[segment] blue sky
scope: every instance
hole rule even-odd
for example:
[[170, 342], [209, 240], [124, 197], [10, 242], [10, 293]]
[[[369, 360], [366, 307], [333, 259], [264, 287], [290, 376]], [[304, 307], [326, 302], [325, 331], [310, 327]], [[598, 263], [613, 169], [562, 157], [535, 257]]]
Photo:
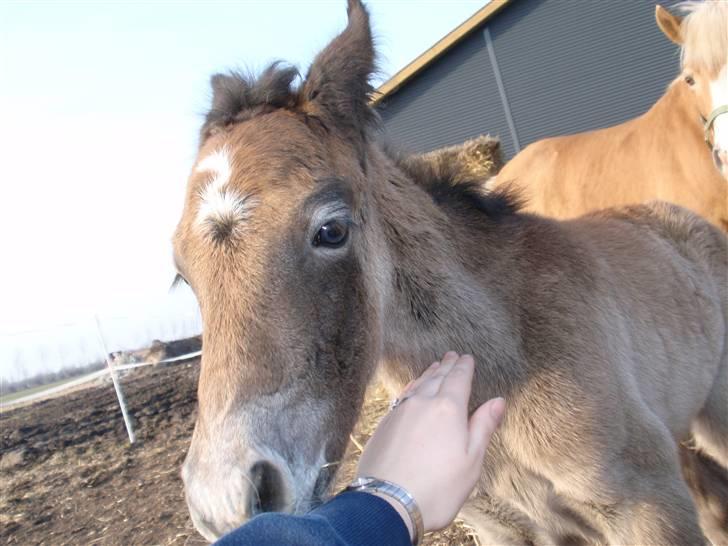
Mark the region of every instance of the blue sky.
[[[5, 1], [0, 4], [0, 177], [4, 198], [0, 200], [1, 266], [0, 284], [0, 377], [8, 378], [80, 363], [101, 355], [92, 326], [94, 314], [100, 317], [110, 348], [131, 347], [149, 342], [153, 338], [187, 335], [200, 328], [193, 297], [185, 289], [170, 296], [167, 291], [173, 272], [169, 239], [181, 209], [186, 177], [195, 155], [197, 130], [209, 100], [209, 75], [234, 67], [258, 70], [277, 58], [292, 62], [304, 71], [314, 56], [346, 23], [346, 0], [202, 2], [71, 2]], [[380, 53], [381, 83], [484, 5], [487, 0], [373, 0], [368, 3]]]

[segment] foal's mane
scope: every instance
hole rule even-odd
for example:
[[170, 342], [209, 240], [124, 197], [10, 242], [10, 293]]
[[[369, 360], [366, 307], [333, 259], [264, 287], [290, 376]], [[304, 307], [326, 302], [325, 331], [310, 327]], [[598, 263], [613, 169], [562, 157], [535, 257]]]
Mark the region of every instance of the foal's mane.
[[728, 3], [724, 0], [706, 0], [701, 2], [690, 1], [678, 4], [678, 8], [686, 14], [681, 25], [683, 44], [681, 50], [681, 62], [683, 67], [690, 66], [704, 69], [712, 76], [717, 75], [728, 59]]
[[212, 105], [206, 116], [201, 132], [203, 140], [217, 129], [247, 120], [257, 115], [279, 109], [295, 109], [301, 102], [299, 89], [292, 84], [301, 75], [295, 67], [275, 61], [258, 76], [237, 71], [231, 71], [226, 74], [215, 74], [211, 79], [213, 94]]
[[419, 156], [406, 155], [385, 145], [385, 153], [404, 173], [427, 192], [438, 206], [459, 209], [465, 208], [482, 213], [490, 219], [496, 221], [515, 214], [523, 207], [523, 198], [516, 190], [505, 185], [491, 190], [484, 189], [486, 181], [470, 177], [463, 179], [462, 165], [457, 164], [457, 160], [434, 162]]

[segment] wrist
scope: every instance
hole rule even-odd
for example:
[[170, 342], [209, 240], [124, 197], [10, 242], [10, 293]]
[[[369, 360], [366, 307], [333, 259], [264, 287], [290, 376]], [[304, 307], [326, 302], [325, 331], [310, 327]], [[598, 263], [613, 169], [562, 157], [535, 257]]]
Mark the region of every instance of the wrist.
[[391, 496], [372, 490], [370, 491], [363, 491], [369, 494], [376, 496], [382, 499], [395, 509], [404, 523], [409, 534], [410, 542], [414, 544], [414, 534], [415, 530], [413, 524], [412, 519], [402, 504], [398, 502]]
[[384, 480], [372, 477], [358, 477], [345, 489], [348, 491], [357, 491], [369, 493], [377, 496], [388, 502], [397, 512], [404, 522], [410, 535], [411, 543], [416, 546], [421, 540], [424, 534], [423, 520], [420, 509], [412, 495], [406, 490], [397, 484]]

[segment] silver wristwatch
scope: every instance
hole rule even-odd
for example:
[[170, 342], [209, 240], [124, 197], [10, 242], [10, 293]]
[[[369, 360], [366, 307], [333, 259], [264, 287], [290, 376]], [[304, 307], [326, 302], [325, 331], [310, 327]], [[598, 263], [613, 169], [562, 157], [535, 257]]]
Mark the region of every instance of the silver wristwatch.
[[412, 541], [413, 545], [417, 546], [424, 534], [424, 527], [421, 512], [416, 502], [410, 493], [400, 486], [391, 482], [372, 477], [359, 477], [352, 482], [346, 489], [346, 491], [353, 491], [374, 492], [385, 495], [396, 500], [400, 504], [401, 504], [409, 516], [412, 524], [413, 534]]

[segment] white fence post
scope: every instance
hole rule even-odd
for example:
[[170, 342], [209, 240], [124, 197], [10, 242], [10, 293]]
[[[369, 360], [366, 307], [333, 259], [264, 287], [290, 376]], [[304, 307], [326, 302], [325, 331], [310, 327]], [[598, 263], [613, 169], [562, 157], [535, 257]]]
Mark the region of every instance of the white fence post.
[[95, 315], [95, 319], [99, 340], [101, 344], [109, 371], [116, 393], [128, 435], [131, 444], [135, 443], [135, 436], [131, 420], [127, 410], [125, 401], [119, 380], [115, 369], [110, 357], [102, 332], [99, 319], [97, 315]]

